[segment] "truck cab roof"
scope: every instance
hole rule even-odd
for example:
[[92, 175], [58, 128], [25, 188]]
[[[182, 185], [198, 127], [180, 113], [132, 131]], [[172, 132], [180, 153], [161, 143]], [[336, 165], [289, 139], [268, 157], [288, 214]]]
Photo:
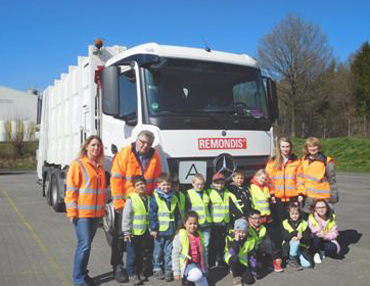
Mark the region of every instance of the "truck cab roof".
[[230, 64], [243, 65], [253, 67], [258, 67], [257, 61], [251, 57], [245, 54], [237, 54], [198, 48], [183, 47], [177, 46], [164, 45], [160, 45], [156, 43], [149, 43], [136, 46], [120, 53], [110, 59], [106, 63], [106, 67], [120, 62], [124, 62], [125, 59], [137, 55], [153, 55], [161, 57], [172, 58], [207, 61], [226, 63]]

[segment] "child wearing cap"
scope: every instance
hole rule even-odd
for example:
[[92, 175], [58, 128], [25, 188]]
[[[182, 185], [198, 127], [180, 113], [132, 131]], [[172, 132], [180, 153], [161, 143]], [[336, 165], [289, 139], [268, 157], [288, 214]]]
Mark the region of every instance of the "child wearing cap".
[[207, 190], [211, 203], [211, 215], [213, 223], [211, 227], [210, 247], [213, 251], [209, 253], [209, 267], [215, 266], [217, 260], [217, 266], [221, 267], [225, 267], [227, 266], [224, 259], [225, 238], [234, 220], [242, 217], [242, 210], [236, 198], [229, 190], [225, 188], [225, 176], [221, 173], [215, 173], [212, 178], [211, 188]]
[[233, 285], [238, 286], [242, 286], [243, 283], [248, 284], [253, 284], [255, 281], [255, 279], [251, 273], [249, 266], [248, 259], [249, 254], [255, 249], [256, 245], [256, 240], [254, 236], [248, 234], [248, 222], [244, 218], [240, 218], [235, 221], [234, 226], [234, 230], [231, 234], [226, 237], [225, 260], [228, 264], [230, 268], [233, 278]]

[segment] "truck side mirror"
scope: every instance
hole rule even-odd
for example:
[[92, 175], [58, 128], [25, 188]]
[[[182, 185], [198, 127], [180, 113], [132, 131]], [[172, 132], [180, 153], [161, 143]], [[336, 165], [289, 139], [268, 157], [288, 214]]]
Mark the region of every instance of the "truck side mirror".
[[117, 116], [119, 115], [119, 109], [120, 105], [119, 98], [119, 85], [118, 78], [119, 72], [117, 66], [110, 66], [104, 68], [102, 75], [102, 105], [103, 113], [108, 115]]
[[276, 83], [270, 78], [265, 78], [266, 82], [267, 93], [268, 99], [269, 108], [271, 120], [273, 122], [277, 120], [279, 115], [278, 106], [277, 92]]

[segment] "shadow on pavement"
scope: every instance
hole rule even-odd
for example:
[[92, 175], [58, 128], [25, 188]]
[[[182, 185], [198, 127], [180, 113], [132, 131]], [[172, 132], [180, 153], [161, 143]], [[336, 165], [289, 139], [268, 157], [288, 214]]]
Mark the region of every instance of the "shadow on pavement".
[[225, 268], [215, 267], [209, 270], [208, 281], [210, 286], [214, 286], [217, 282], [221, 280], [229, 274], [229, 268]]
[[342, 249], [341, 248], [341, 253], [342, 255], [346, 255], [349, 251], [350, 247], [348, 247], [352, 244], [354, 244], [358, 243], [358, 242], [362, 236], [363, 235], [356, 230], [350, 229], [349, 230], [339, 231], [338, 241]]
[[112, 270], [111, 272], [109, 272], [93, 277], [94, 281], [98, 284], [96, 285], [100, 285], [106, 283], [107, 283], [114, 280], [113, 274]]

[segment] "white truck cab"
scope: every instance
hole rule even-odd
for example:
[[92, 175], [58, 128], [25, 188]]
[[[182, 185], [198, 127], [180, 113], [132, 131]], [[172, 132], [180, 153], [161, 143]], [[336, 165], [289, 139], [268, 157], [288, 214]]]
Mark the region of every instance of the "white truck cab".
[[39, 163], [38, 170], [39, 178], [43, 180], [43, 194], [48, 197], [51, 204], [58, 203], [53, 201], [52, 175], [58, 177], [55, 199], [61, 203], [64, 196], [62, 189], [66, 170], [78, 152], [80, 146], [87, 136], [94, 134], [100, 135], [105, 146], [106, 170], [110, 172], [110, 164], [115, 152], [135, 140], [141, 130], [151, 130], [155, 136], [154, 146], [160, 154], [164, 171], [178, 174], [181, 185], [185, 187], [190, 183], [194, 174], [201, 173], [209, 180], [214, 172], [219, 171], [229, 177], [236, 168], [244, 169], [249, 179], [257, 169], [264, 167], [273, 150], [273, 132], [272, 125], [278, 115], [275, 83], [270, 78], [263, 78], [257, 62], [249, 56], [204, 49], [161, 45], [150, 43], [128, 49], [116, 47], [89, 48], [89, 56], [79, 60], [79, 66], [72, 69], [51, 87], [44, 92], [42, 121], [40, 131]]

